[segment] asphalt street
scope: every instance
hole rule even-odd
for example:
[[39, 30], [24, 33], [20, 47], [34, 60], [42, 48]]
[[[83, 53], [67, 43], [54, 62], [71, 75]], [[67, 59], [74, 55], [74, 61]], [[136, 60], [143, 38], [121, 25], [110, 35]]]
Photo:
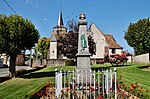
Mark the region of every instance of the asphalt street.
[[[0, 68], [0, 77], [7, 77], [9, 74], [9, 68]], [[24, 69], [28, 70], [29, 69], [33, 69], [31, 67], [27, 66], [16, 66], [16, 70]]]

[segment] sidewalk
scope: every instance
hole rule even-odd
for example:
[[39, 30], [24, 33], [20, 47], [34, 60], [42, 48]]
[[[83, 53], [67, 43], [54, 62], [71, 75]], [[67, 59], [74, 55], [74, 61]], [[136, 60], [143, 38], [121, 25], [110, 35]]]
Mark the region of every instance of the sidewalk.
[[[8, 77], [9, 75], [9, 68], [0, 68], [0, 77]], [[23, 69], [27, 70], [34, 69], [32, 67], [28, 66], [16, 66], [16, 71], [19, 70]]]

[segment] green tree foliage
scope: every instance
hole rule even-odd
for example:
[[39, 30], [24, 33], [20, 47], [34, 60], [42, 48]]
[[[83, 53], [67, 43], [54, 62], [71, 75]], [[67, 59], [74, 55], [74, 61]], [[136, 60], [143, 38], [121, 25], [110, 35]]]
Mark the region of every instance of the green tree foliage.
[[150, 19], [148, 18], [143, 18], [145, 19], [141, 19], [135, 23], [130, 23], [129, 27], [128, 25], [128, 30], [126, 32], [124, 37], [129, 45], [134, 48], [135, 54], [137, 55], [146, 53], [150, 52]]
[[24, 18], [18, 15], [12, 15], [8, 16], [4, 15], [0, 15], [0, 53], [5, 53], [10, 56], [10, 65], [9, 69], [10, 73], [10, 77], [15, 77], [15, 71], [16, 59], [17, 55], [21, 53], [22, 50], [31, 49], [38, 40], [39, 38], [39, 33], [37, 29], [35, 27], [28, 19], [24, 19]]
[[[38, 45], [37, 43], [36, 49], [38, 49], [38, 51], [42, 54], [43, 58], [47, 58], [47, 54], [49, 46], [50, 40], [50, 38], [43, 37], [38, 40]], [[35, 52], [36, 52], [36, 51], [35, 50]]]

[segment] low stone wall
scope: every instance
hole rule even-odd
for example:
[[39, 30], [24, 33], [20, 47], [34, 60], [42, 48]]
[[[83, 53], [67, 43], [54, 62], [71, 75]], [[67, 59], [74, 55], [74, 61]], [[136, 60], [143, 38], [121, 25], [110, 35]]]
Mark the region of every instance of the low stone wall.
[[40, 59], [36, 60], [33, 60], [33, 62], [32, 66], [46, 65], [49, 66], [65, 66], [65, 59]]
[[46, 59], [46, 62], [47, 66], [65, 66], [65, 59]]
[[133, 62], [145, 64], [150, 64], [150, 57], [149, 53], [145, 54], [144, 54], [136, 56], [133, 57]]

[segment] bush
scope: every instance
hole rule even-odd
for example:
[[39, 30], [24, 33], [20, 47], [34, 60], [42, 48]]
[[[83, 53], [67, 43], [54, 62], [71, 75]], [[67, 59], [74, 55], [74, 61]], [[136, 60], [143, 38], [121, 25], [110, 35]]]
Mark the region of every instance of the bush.
[[72, 59], [68, 60], [65, 60], [65, 66], [75, 66], [75, 64], [74, 60], [70, 60]]

